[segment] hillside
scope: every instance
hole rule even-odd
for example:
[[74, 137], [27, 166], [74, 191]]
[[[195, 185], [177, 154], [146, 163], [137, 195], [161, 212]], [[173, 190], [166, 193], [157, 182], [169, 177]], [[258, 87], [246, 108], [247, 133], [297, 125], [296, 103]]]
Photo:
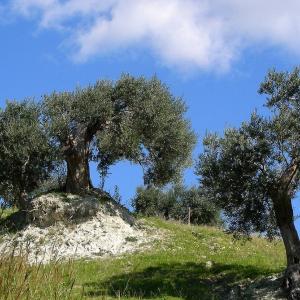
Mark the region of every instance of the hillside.
[[[57, 290], [61, 293], [58, 299], [192, 299], [278, 299], [270, 297], [280, 284], [280, 280], [266, 279], [261, 279], [283, 271], [285, 266], [284, 248], [280, 241], [271, 242], [256, 237], [249, 241], [234, 241], [231, 236], [225, 234], [217, 228], [198, 226], [189, 226], [156, 218], [146, 218], [141, 221], [155, 231], [164, 231], [163, 239], [153, 242], [151, 249], [146, 249], [141, 252], [93, 260], [84, 259], [65, 263], [53, 263], [49, 265], [30, 267], [30, 274], [35, 274], [37, 267], [47, 278], [47, 293], [42, 292], [42, 282], [37, 281], [38, 276], [27, 276], [26, 285], [30, 288], [36, 284], [34, 297], [41, 299], [57, 299]], [[11, 297], [1, 298], [0, 299], [13, 299], [13, 287], [18, 290], [18, 275], [13, 276], [16, 285], [11, 285]], [[0, 270], [4, 277], [8, 275], [3, 260], [0, 264]], [[55, 269], [55, 277], [49, 275]], [[61, 292], [66, 289], [68, 293]], [[27, 267], [22, 266], [25, 271]]]

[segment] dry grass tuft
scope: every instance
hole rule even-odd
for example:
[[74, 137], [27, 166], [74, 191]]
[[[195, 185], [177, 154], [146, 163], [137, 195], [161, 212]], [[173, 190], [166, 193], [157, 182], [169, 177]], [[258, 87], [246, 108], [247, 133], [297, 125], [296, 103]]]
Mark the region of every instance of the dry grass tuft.
[[0, 299], [7, 300], [30, 299], [60, 299], [58, 300], [70, 299], [73, 292], [73, 287], [75, 283], [75, 279], [73, 265], [72, 261], [62, 264], [58, 261], [54, 261], [47, 265], [37, 264], [39, 265], [31, 265], [28, 263], [26, 251], [10, 249], [0, 255]]

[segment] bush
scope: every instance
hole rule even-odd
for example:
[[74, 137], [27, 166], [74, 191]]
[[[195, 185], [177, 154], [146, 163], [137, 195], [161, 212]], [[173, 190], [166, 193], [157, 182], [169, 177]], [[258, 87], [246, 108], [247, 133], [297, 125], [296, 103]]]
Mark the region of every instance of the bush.
[[146, 216], [163, 216], [167, 218], [169, 214], [170, 206], [172, 207], [172, 203], [168, 204], [166, 194], [158, 188], [152, 187], [148, 188], [138, 187], [135, 197], [132, 201], [132, 204], [136, 212]]
[[151, 187], [147, 188], [139, 187], [132, 202], [135, 212], [147, 216], [159, 216], [168, 219], [170, 218], [182, 221], [188, 223], [188, 211], [190, 207], [190, 222], [193, 224], [209, 224], [211, 225], [220, 223], [220, 210], [198, 189], [194, 187], [188, 188], [181, 186], [175, 186], [167, 190], [160, 189], [155, 187]]
[[193, 224], [206, 224], [215, 225], [220, 223], [220, 211], [213, 203], [210, 199], [199, 191], [199, 189], [193, 187], [186, 190], [182, 193], [182, 197], [179, 202], [177, 202], [174, 208], [174, 217], [177, 219], [182, 219], [187, 218], [188, 214], [188, 210], [190, 207], [190, 222]]

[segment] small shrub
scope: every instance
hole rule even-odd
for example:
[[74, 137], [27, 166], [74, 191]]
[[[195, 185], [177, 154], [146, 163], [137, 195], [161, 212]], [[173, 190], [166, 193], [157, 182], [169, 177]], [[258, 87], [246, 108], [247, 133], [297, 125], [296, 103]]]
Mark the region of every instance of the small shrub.
[[115, 184], [114, 193], [112, 196], [112, 197], [116, 202], [120, 204], [122, 200], [122, 196], [121, 198], [119, 187], [116, 185]]
[[145, 188], [139, 187], [133, 200], [132, 203], [136, 213], [148, 216], [160, 216], [168, 219], [172, 218], [173, 219], [180, 220], [184, 222], [188, 222], [188, 212], [190, 208], [190, 222], [193, 224], [206, 224], [213, 225], [220, 224], [220, 210], [216, 207], [211, 199], [209, 199], [198, 189], [194, 187], [188, 188], [181, 186], [175, 186], [167, 190], [165, 190], [154, 187]]
[[129, 236], [125, 238], [125, 241], [128, 242], [137, 242], [138, 241], [137, 237], [131, 236]]
[[168, 203], [166, 195], [163, 191], [159, 189], [154, 187], [146, 188], [138, 187], [135, 198], [131, 201], [136, 212], [143, 215], [148, 216], [163, 216], [167, 218], [169, 217], [169, 212], [170, 208], [175, 204]]
[[221, 223], [220, 215], [220, 211], [211, 200], [206, 195], [202, 194], [200, 190], [196, 188], [192, 187], [184, 190], [173, 208], [172, 214], [175, 219], [182, 220], [186, 221], [188, 217], [188, 211], [190, 208], [190, 222], [193, 224], [197, 224], [216, 225]]

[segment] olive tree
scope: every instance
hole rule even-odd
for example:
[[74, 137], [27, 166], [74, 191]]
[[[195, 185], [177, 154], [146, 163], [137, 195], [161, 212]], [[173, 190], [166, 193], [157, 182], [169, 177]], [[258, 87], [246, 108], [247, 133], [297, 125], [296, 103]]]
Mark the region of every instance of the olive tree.
[[136, 213], [148, 216], [159, 216], [168, 219], [173, 219], [188, 223], [188, 219], [193, 224], [198, 224], [215, 225], [220, 224], [220, 211], [209, 198], [197, 187], [187, 187], [178, 183], [173, 186], [168, 188], [146, 187], [137, 187], [136, 194], [132, 200], [132, 205]]
[[94, 161], [98, 163], [98, 169], [104, 175], [110, 166], [120, 160], [127, 159], [142, 166], [144, 173], [144, 177], [146, 184], [164, 184], [175, 179], [189, 162], [192, 149], [195, 142], [195, 138], [189, 124], [184, 115], [186, 109], [182, 100], [173, 96], [165, 85], [155, 77], [148, 79], [142, 77], [136, 78], [124, 74], [118, 81], [99, 81], [85, 88], [78, 88], [72, 92], [57, 92], [44, 96], [43, 107], [44, 120], [46, 128], [55, 142], [67, 164], [66, 191], [74, 193], [84, 192], [92, 188], [89, 171], [89, 162]]
[[271, 113], [267, 116], [260, 116], [255, 112], [249, 121], [242, 124], [240, 128], [233, 128], [225, 130], [224, 136], [220, 137], [215, 134], [208, 134], [204, 140], [204, 152], [200, 157], [196, 172], [200, 177], [200, 182], [203, 188], [214, 197], [218, 205], [222, 207], [230, 225], [231, 230], [248, 234], [254, 231], [259, 232], [264, 232], [272, 236], [279, 230], [285, 246], [287, 261], [284, 286], [290, 293], [291, 299], [300, 299], [300, 243], [297, 231], [294, 224], [292, 202], [299, 188], [300, 178], [299, 168], [300, 164], [300, 78], [299, 69], [297, 68], [291, 72], [282, 72], [270, 71], [260, 86], [259, 93], [267, 95], [266, 104]]
[[42, 126], [40, 116], [40, 106], [29, 100], [26, 100], [19, 103], [13, 101], [7, 103], [5, 110], [0, 111], [0, 196], [6, 203], [15, 205], [22, 210], [26, 209], [28, 202], [28, 194], [38, 187], [40, 183], [47, 179], [53, 167], [53, 163], [55, 152]]
[[113, 103], [111, 100], [113, 89], [112, 83], [108, 81], [99, 81], [94, 85], [83, 89], [79, 88], [71, 92], [55, 92], [49, 95], [44, 96], [43, 103], [43, 112], [45, 128], [54, 141], [67, 165], [66, 191], [76, 193], [87, 190], [92, 187], [89, 171], [89, 162], [91, 155], [91, 148], [94, 137], [97, 132], [104, 129], [112, 120], [114, 110]]

